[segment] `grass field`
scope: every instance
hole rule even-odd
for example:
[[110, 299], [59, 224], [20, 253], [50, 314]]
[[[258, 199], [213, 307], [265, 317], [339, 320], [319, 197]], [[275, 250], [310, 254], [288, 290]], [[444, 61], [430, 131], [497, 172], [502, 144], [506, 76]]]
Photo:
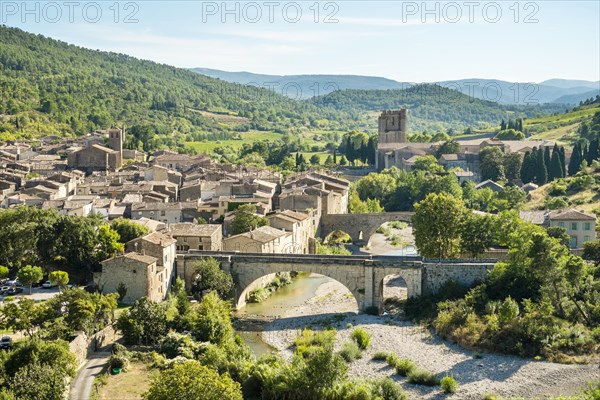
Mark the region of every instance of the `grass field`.
[[132, 362], [130, 366], [126, 372], [116, 375], [110, 375], [108, 376], [106, 385], [100, 386], [98, 399], [103, 400], [142, 400], [142, 394], [148, 390], [151, 376], [145, 364], [138, 362]]

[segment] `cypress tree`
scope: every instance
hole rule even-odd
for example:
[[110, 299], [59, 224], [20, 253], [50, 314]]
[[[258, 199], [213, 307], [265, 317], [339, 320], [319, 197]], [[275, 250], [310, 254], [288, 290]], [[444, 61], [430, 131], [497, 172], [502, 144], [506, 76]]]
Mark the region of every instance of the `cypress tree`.
[[569, 176], [572, 176], [576, 174], [579, 170], [581, 165], [582, 159], [581, 145], [577, 142], [573, 148], [571, 158], [568, 167], [568, 172]]
[[524, 157], [520, 172], [521, 180], [525, 183], [532, 182], [535, 176], [535, 167], [533, 162], [531, 153], [527, 150]]
[[375, 165], [376, 152], [377, 148], [377, 136], [373, 135], [369, 137], [369, 139], [367, 147], [368, 147], [368, 161], [370, 165]]
[[505, 121], [503, 120], [505, 119], [502, 119], [501, 124], [500, 130], [506, 130], [507, 126]]
[[582, 162], [588, 159], [588, 146], [587, 144], [583, 144], [582, 147]]
[[353, 143], [352, 142], [350, 135], [348, 135], [346, 145], [346, 157], [352, 164], [356, 158], [356, 155]]
[[333, 164], [337, 164], [337, 152], [335, 148], [333, 151]]
[[550, 166], [548, 170], [549, 180], [553, 180], [561, 178], [563, 169], [560, 159], [560, 152], [557, 145], [555, 144], [552, 154]]
[[559, 149], [559, 154], [561, 163], [562, 171], [561, 177], [563, 178], [566, 177], [567, 172], [567, 168], [565, 156], [565, 150], [563, 146], [562, 145]]
[[549, 170], [551, 163], [550, 149], [547, 145], [544, 149], [544, 163], [548, 172], [548, 177], [549, 175]]
[[590, 143], [589, 148], [587, 160], [589, 165], [591, 165], [593, 161], [598, 160], [600, 157], [600, 141], [598, 138], [594, 138]]
[[547, 168], [545, 162], [545, 158], [544, 154], [545, 152], [540, 149], [537, 152], [536, 166], [535, 170], [536, 172], [535, 183], [539, 185], [543, 185], [547, 183], [548, 175]]

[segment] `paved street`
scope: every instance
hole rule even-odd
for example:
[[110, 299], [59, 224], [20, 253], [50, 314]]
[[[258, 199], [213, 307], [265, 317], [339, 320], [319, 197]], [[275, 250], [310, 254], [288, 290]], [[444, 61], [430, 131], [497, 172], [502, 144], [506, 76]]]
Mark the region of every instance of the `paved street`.
[[88, 400], [90, 397], [93, 384], [96, 377], [100, 374], [107, 363], [111, 353], [109, 352], [99, 352], [93, 354], [78, 372], [72, 383], [70, 399], [73, 400]]
[[[28, 298], [37, 301], [47, 300], [59, 294], [58, 288], [52, 288], [48, 289], [39, 287], [31, 289], [33, 294], [29, 295], [29, 288], [24, 286], [24, 291], [12, 297], [20, 298], [21, 297]], [[0, 296], [0, 305], [4, 300], [4, 298], [9, 296]]]

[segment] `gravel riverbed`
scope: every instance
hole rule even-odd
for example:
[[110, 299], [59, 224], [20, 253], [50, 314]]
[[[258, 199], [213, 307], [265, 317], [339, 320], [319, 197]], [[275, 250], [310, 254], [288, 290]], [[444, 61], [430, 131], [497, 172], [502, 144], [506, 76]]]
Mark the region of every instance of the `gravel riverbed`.
[[[399, 382], [412, 399], [480, 399], [489, 392], [504, 397], [515, 397], [529, 399], [541, 399], [575, 394], [590, 381], [600, 380], [600, 367], [598, 363], [583, 365], [566, 365], [497, 354], [482, 353], [480, 359], [474, 352], [443, 340], [417, 325], [389, 316], [380, 317], [363, 314], [356, 314], [357, 306], [354, 298], [343, 285], [335, 281], [329, 281], [318, 288], [315, 296], [300, 306], [291, 308], [282, 316], [265, 325], [263, 340], [279, 350], [284, 357], [288, 358], [292, 356], [291, 342], [304, 327], [311, 326], [317, 330], [329, 323], [338, 330], [336, 348], [341, 347], [349, 338], [351, 331], [356, 327], [363, 327], [372, 337], [370, 348], [364, 352], [363, 358], [350, 364], [349, 375], [354, 378], [390, 377]], [[372, 361], [372, 355], [378, 351], [394, 352], [402, 358], [411, 358], [419, 367], [431, 370], [441, 378], [447, 374], [454, 376], [460, 385], [457, 393], [451, 396], [443, 394], [439, 387], [432, 388], [410, 384], [383, 361]], [[344, 313], [343, 318], [334, 314]]]

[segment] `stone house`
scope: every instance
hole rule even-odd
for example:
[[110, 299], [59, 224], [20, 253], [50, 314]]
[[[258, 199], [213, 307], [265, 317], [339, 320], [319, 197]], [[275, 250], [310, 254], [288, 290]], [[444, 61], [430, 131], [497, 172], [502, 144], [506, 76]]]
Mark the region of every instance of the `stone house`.
[[492, 180], [489, 179], [476, 185], [475, 188], [476, 190], [488, 188], [494, 192], [496, 193], [500, 192], [504, 190], [504, 187], [501, 185]]
[[570, 237], [569, 247], [574, 249], [578, 248], [582, 248], [584, 243], [596, 240], [596, 215], [582, 212], [574, 209], [563, 209], [565, 210], [521, 211], [519, 214], [520, 218], [528, 222], [545, 227], [556, 226], [564, 228]]
[[131, 218], [134, 219], [147, 218], [166, 223], [178, 223], [182, 222], [182, 208], [181, 203], [173, 203], [159, 202], [147, 203], [135, 203], [131, 205]]
[[596, 215], [586, 213], [572, 209], [564, 209], [566, 210], [549, 211], [548, 216], [549, 226], [557, 226], [565, 228], [571, 239], [569, 246], [571, 248], [582, 248], [584, 243], [596, 240]]
[[102, 272], [95, 275], [95, 283], [100, 289], [103, 294], [114, 293], [118, 292], [118, 288], [123, 284], [126, 289], [126, 294], [121, 301], [126, 304], [131, 304], [142, 297], [148, 297], [151, 301], [160, 302], [164, 300], [167, 294], [164, 283], [168, 280], [165, 268], [160, 268], [157, 264], [157, 258], [149, 255], [145, 255], [134, 252], [116, 256], [101, 262], [102, 268]]
[[267, 215], [271, 227], [284, 230], [292, 233], [292, 242], [294, 250], [293, 253], [300, 254], [308, 254], [310, 249], [310, 240], [314, 238], [315, 231], [310, 216], [306, 213], [287, 210], [283, 210]]
[[165, 295], [168, 291], [175, 278], [176, 244], [176, 240], [164, 233], [160, 232], [153, 232], [139, 238], [133, 239], [125, 244], [125, 250], [128, 252], [135, 252], [154, 257], [157, 259], [156, 264], [158, 268], [163, 270], [165, 280], [162, 281]]
[[223, 251], [249, 253], [263, 253], [267, 254], [282, 253], [293, 253], [297, 250], [294, 245], [292, 234], [281, 229], [277, 229], [270, 226], [263, 226], [254, 230], [229, 237], [223, 240]]
[[205, 224], [185, 223], [169, 224], [169, 233], [177, 242], [177, 251], [199, 250], [214, 251], [221, 251], [223, 238], [222, 229], [222, 225], [218, 224]]

